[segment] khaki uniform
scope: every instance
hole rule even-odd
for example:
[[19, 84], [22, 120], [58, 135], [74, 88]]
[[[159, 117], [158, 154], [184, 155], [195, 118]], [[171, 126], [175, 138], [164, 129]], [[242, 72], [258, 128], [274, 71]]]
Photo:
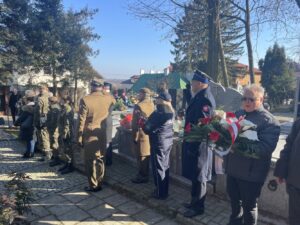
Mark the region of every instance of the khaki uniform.
[[104, 162], [103, 158], [105, 154], [106, 144], [106, 118], [108, 117], [110, 108], [115, 102], [114, 98], [110, 96], [105, 95], [101, 92], [94, 92], [89, 95], [81, 99], [79, 111], [79, 119], [78, 138], [78, 142], [81, 142], [83, 144], [84, 152], [84, 157], [86, 173], [90, 187], [94, 189], [99, 188], [103, 179], [104, 173]]
[[54, 158], [57, 159], [58, 159], [59, 155], [59, 126], [61, 111], [61, 109], [58, 103], [56, 103], [51, 105], [50, 105], [48, 114], [47, 115], [47, 126], [49, 134], [50, 146]]
[[149, 173], [150, 150], [150, 146], [149, 139], [148, 135], [145, 134], [141, 127], [139, 127], [139, 120], [142, 118], [146, 119], [151, 115], [155, 108], [153, 102], [149, 99], [147, 98], [135, 105], [133, 114], [132, 123], [132, 130], [133, 140], [135, 144], [135, 149], [134, 149], [136, 157], [137, 157], [138, 169], [138, 177], [148, 179]]
[[59, 137], [60, 142], [60, 146], [62, 157], [67, 163], [71, 163], [72, 159], [72, 143], [74, 124], [74, 112], [69, 104], [65, 104], [62, 108], [60, 124], [60, 139]]
[[45, 153], [50, 152], [50, 148], [49, 135], [46, 125], [47, 118], [47, 114], [49, 110], [49, 108], [48, 95], [46, 94], [44, 95], [40, 95], [36, 100], [36, 102], [34, 112], [34, 119], [33, 124], [35, 125], [33, 126], [37, 128], [37, 141], [38, 147], [41, 151]]

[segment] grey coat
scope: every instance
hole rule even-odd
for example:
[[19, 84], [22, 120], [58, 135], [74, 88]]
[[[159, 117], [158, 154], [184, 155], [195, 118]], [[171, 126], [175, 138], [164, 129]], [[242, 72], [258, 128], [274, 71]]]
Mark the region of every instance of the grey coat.
[[246, 156], [234, 152], [227, 155], [225, 161], [225, 173], [233, 177], [247, 181], [254, 182], [264, 183], [268, 173], [270, 167], [272, 154], [276, 147], [279, 137], [280, 133], [280, 129], [279, 122], [275, 119], [273, 115], [262, 107], [255, 111], [248, 113], [242, 110], [235, 113], [238, 118], [244, 114], [246, 119], [250, 121], [257, 125], [257, 133], [259, 141], [254, 147], [256, 153], [259, 157], [259, 159], [246, 157]]
[[277, 161], [275, 169], [274, 174], [276, 177], [285, 178], [287, 183], [299, 189], [300, 189], [300, 174], [299, 176], [300, 168], [300, 147], [299, 149], [300, 143], [300, 120], [298, 120], [294, 122], [291, 132], [288, 136], [286, 140], [286, 144], [280, 154], [280, 159]]

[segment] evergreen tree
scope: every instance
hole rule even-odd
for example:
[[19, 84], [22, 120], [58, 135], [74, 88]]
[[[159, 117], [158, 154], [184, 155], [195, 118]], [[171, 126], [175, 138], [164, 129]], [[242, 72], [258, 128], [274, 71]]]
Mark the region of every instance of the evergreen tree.
[[31, 30], [28, 33], [32, 42], [34, 56], [37, 63], [34, 65], [36, 70], [43, 70], [47, 74], [51, 75], [53, 80], [53, 94], [56, 95], [57, 89], [57, 76], [63, 75], [64, 70], [63, 61], [64, 39], [63, 41], [64, 15], [63, 8], [61, 0], [34, 0], [34, 12], [32, 16]]
[[31, 10], [31, 5], [29, 4], [30, 0], [4, 0], [0, 2], [0, 63], [0, 80], [4, 81], [12, 77], [13, 72], [18, 70], [24, 66], [24, 64], [29, 63], [27, 59], [31, 51], [30, 46], [26, 37], [26, 33], [28, 26], [30, 22], [29, 17]]
[[276, 42], [273, 47], [268, 49], [264, 59], [259, 60], [259, 67], [262, 72], [262, 78], [261, 83], [265, 88], [268, 95], [268, 98], [271, 105], [275, 106], [280, 104], [286, 99], [293, 97], [295, 85], [294, 87], [294, 81], [293, 70], [289, 68], [288, 63], [286, 56], [284, 47], [280, 47]]
[[[196, 69], [200, 69], [207, 72], [209, 33], [208, 8], [207, 1], [203, 0], [195, 0], [185, 7], [184, 15], [178, 24], [175, 30], [176, 39], [170, 43], [175, 47], [171, 52], [174, 56], [174, 61], [173, 66], [174, 70], [184, 73], [193, 71]], [[226, 64], [230, 64], [233, 59], [243, 54], [242, 41], [243, 34], [241, 34], [241, 29], [236, 25], [236, 21], [230, 18], [221, 16], [225, 12], [230, 13], [233, 9], [227, 1], [220, 1], [220, 32]], [[220, 81], [220, 76], [216, 79]], [[220, 48], [219, 51], [223, 49]]]

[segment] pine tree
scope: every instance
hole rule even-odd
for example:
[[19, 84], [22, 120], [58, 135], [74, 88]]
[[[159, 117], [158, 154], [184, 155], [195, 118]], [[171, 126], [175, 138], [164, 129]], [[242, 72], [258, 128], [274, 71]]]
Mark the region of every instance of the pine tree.
[[31, 9], [31, 5], [29, 4], [30, 0], [4, 0], [0, 2], [0, 63], [0, 79], [3, 83], [8, 78], [12, 77], [13, 72], [18, 70], [24, 66], [24, 64], [29, 63], [29, 62], [23, 59], [27, 58], [31, 51], [30, 46], [26, 37], [26, 32], [29, 22], [30, 24], [29, 16]]
[[259, 60], [259, 66], [262, 73], [262, 77], [261, 84], [265, 87], [268, 97], [270, 104], [274, 106], [281, 104], [284, 100], [292, 97], [294, 92], [294, 80], [293, 71], [289, 69], [284, 47], [280, 47], [276, 42], [273, 47], [268, 49], [264, 59]]

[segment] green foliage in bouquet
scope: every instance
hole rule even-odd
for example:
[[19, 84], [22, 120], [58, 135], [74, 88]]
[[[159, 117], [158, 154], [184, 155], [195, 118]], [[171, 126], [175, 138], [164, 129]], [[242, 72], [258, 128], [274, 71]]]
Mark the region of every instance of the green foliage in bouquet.
[[258, 149], [258, 141], [250, 140], [244, 137], [237, 137], [237, 138], [232, 148], [234, 152], [235, 152], [249, 158], [259, 159], [260, 158], [255, 150]]
[[114, 106], [114, 110], [117, 111], [125, 111], [127, 108], [123, 102], [123, 100], [119, 98], [119, 100], [118, 98]]

